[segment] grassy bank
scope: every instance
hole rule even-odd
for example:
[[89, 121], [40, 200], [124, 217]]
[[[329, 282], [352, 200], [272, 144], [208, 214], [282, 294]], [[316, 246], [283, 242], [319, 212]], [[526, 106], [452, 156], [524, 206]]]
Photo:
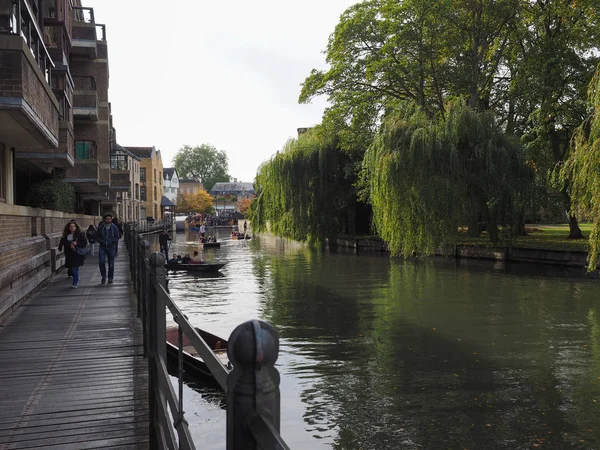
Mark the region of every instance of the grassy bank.
[[[534, 224], [525, 226], [529, 236], [520, 236], [516, 238], [512, 245], [514, 248], [530, 248], [551, 250], [572, 251], [580, 251], [587, 252], [588, 246], [588, 242], [587, 238], [592, 226], [591, 224], [581, 224], [580, 227], [586, 239], [573, 240], [568, 238], [569, 232], [569, 228], [568, 224], [560, 224], [538, 225]], [[483, 233], [481, 237], [477, 238], [470, 238], [465, 236], [459, 243], [463, 245], [468, 245], [490, 247], [496, 246], [489, 241], [488, 233]]]

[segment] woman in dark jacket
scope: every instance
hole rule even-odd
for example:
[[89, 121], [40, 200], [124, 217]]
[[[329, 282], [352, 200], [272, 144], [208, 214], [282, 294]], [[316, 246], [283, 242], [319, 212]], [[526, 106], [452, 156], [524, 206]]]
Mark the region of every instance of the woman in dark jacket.
[[94, 225], [90, 224], [88, 228], [86, 233], [86, 237], [90, 244], [90, 256], [94, 256], [94, 250], [96, 239], [96, 235], [97, 231]]
[[81, 230], [80, 226], [75, 221], [71, 221], [65, 226], [61, 240], [58, 246], [58, 250], [61, 251], [64, 247], [66, 260], [65, 266], [70, 269], [73, 276], [73, 283], [71, 288], [77, 288], [79, 279], [79, 267], [84, 264], [84, 256], [79, 254], [74, 247], [87, 248], [87, 241], [85, 235]]

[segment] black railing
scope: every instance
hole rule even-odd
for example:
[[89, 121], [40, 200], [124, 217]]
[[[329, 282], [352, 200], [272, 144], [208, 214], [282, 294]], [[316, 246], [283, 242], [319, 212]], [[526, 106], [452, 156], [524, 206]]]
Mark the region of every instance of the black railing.
[[[156, 252], [151, 254], [149, 250], [150, 244], [143, 237], [135, 223], [125, 224], [125, 240], [130, 256], [130, 266], [137, 298], [137, 312], [143, 323], [144, 355], [148, 360], [150, 421], [149, 432], [151, 449], [195, 449], [183, 408], [183, 340], [185, 336], [205, 363], [215, 380], [227, 395], [227, 450], [257, 449], [268, 450], [290, 450], [279, 434], [280, 422], [280, 406], [279, 375], [274, 366], [279, 353], [279, 337], [274, 328], [265, 322], [257, 320], [248, 321], [235, 328], [229, 339], [227, 347], [229, 366], [225, 366], [172, 300], [168, 292], [164, 254]], [[167, 369], [166, 342], [166, 312], [167, 308], [177, 325], [178, 345], [177, 370], [178, 380], [178, 395], [172, 386]]]

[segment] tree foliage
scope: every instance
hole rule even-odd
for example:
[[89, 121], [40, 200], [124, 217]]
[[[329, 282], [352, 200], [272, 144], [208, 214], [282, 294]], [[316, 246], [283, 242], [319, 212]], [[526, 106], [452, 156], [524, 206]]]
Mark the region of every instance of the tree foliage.
[[412, 103], [403, 105], [388, 117], [365, 156], [363, 173], [373, 207], [373, 224], [379, 235], [387, 242], [393, 254], [430, 254], [441, 246], [456, 243], [459, 225], [468, 224], [476, 229], [480, 220], [486, 221], [491, 240], [509, 239], [514, 231], [527, 198], [528, 189], [532, 180], [532, 170], [524, 164], [521, 148], [517, 140], [506, 135], [496, 123], [493, 115], [487, 111], [478, 113], [461, 102], [449, 105], [445, 119], [429, 119], [425, 111]]
[[244, 197], [240, 199], [239, 199], [237, 203], [238, 209], [244, 216], [244, 217], [248, 217], [250, 213], [251, 209], [250, 210], [253, 199], [251, 198]]
[[199, 190], [194, 193], [186, 194], [179, 193], [177, 200], [177, 211], [187, 213], [191, 212], [200, 214], [205, 213], [214, 213], [213, 198], [206, 190]]
[[75, 191], [73, 185], [64, 181], [64, 171], [60, 170], [54, 170], [51, 176], [32, 185], [27, 195], [25, 204], [32, 207], [65, 212], [73, 212], [75, 205]]
[[230, 181], [230, 177], [228, 173], [228, 161], [227, 154], [223, 151], [218, 150], [213, 146], [206, 144], [193, 147], [186, 144], [178, 150], [173, 160], [173, 163], [180, 177], [193, 179], [201, 181], [205, 189], [209, 192], [216, 182], [226, 182]]
[[572, 144], [572, 150], [561, 172], [562, 181], [569, 186], [574, 209], [587, 215], [594, 223], [589, 238], [588, 269], [595, 270], [600, 260], [600, 65], [590, 85], [589, 94], [589, 101], [591, 109], [591, 115], [576, 129]]
[[355, 200], [355, 192], [344, 174], [345, 162], [348, 158], [338, 147], [336, 137], [327, 134], [323, 127], [317, 127], [301, 135], [296, 139], [289, 140], [283, 149], [259, 168], [255, 184], [259, 196], [251, 203], [251, 219], [254, 229], [260, 232], [269, 228], [274, 234], [302, 241], [317, 241], [329, 236], [337, 234], [344, 229]]

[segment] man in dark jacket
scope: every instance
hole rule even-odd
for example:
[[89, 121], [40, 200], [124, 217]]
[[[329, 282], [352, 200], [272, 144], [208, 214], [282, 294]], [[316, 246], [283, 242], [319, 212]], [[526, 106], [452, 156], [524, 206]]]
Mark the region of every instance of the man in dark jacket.
[[168, 241], [172, 240], [171, 239], [171, 238], [166, 230], [167, 229], [163, 229], [159, 236], [160, 251], [165, 253], [165, 258], [168, 262], [169, 259], [168, 254], [169, 246]]
[[120, 232], [117, 226], [112, 223], [112, 214], [107, 213], [103, 217], [103, 221], [98, 227], [96, 236], [96, 240], [99, 244], [99, 265], [102, 278], [100, 283], [105, 284], [107, 275], [106, 270], [106, 260], [108, 257], [108, 283], [113, 284], [114, 268], [114, 263], [116, 252], [116, 247], [121, 236]]

